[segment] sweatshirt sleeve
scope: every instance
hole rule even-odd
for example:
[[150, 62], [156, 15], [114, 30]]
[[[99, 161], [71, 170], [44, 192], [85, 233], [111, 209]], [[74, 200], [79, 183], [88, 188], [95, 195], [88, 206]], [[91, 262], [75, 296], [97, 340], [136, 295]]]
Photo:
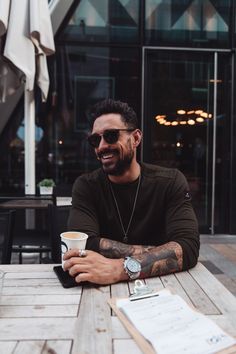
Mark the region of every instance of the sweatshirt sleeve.
[[186, 270], [196, 265], [198, 259], [199, 253], [200, 244], [199, 237], [198, 224], [191, 202], [191, 196], [188, 184], [185, 177], [180, 171], [176, 170], [176, 175], [169, 189], [168, 198], [166, 218], [166, 222], [167, 234], [169, 241], [174, 241], [180, 244], [182, 248], [183, 252], [183, 270]]

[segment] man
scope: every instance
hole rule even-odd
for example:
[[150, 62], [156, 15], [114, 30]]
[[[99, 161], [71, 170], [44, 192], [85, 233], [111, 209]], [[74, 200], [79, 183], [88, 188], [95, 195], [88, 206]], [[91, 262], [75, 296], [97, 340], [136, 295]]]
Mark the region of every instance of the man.
[[199, 236], [196, 218], [191, 205], [188, 187], [185, 177], [177, 170], [137, 162], [136, 151], [141, 141], [142, 133], [138, 128], [136, 115], [132, 108], [125, 103], [109, 99], [97, 104], [94, 109], [93, 116], [94, 120], [91, 134], [88, 139], [89, 143], [94, 147], [97, 158], [100, 162], [102, 167], [94, 172], [78, 177], [73, 187], [72, 198], [72, 208], [68, 223], [69, 229], [83, 231], [89, 235], [85, 252], [76, 249], [68, 251], [64, 257], [64, 267], [75, 278], [77, 282], [88, 281], [100, 284], [109, 284], [125, 280], [157, 276], [185, 270], [196, 265], [199, 251]]

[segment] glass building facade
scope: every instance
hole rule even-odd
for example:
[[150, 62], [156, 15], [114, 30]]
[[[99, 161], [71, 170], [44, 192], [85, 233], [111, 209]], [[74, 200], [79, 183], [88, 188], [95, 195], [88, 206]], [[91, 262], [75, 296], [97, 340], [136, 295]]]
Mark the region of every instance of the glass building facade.
[[[108, 97], [128, 102], [136, 110], [144, 135], [143, 142], [139, 152], [139, 160], [146, 162], [180, 169], [187, 177], [191, 190], [193, 203], [202, 233], [236, 233], [236, 210], [235, 87], [235, 2], [231, 0], [83, 0], [75, 2], [55, 38], [56, 46], [56, 55], [48, 60], [50, 71], [50, 94], [47, 103], [41, 103], [40, 94], [36, 92], [36, 167], [37, 181], [45, 177], [55, 178], [59, 194], [70, 194], [72, 185], [77, 176], [98, 167], [98, 163], [86, 139], [89, 129], [89, 108], [98, 101]], [[4, 130], [1, 134], [0, 145], [2, 153], [0, 157], [0, 192], [9, 194], [24, 189], [24, 121], [23, 102], [20, 102]]]

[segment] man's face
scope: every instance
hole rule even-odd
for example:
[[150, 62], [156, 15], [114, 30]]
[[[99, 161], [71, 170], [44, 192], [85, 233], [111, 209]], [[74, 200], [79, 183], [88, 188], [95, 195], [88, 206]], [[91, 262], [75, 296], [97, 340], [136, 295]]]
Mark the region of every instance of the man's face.
[[[128, 170], [132, 161], [134, 157], [134, 149], [132, 146], [132, 132], [128, 131], [120, 131], [118, 141], [112, 144], [107, 143], [102, 135], [101, 140], [98, 147], [95, 150], [96, 155], [102, 165], [103, 169], [107, 174], [112, 175], [119, 176]], [[112, 129], [128, 129], [128, 128], [121, 119], [120, 114], [116, 114], [110, 113], [101, 116], [95, 120], [93, 127], [92, 134], [103, 134], [105, 130]]]

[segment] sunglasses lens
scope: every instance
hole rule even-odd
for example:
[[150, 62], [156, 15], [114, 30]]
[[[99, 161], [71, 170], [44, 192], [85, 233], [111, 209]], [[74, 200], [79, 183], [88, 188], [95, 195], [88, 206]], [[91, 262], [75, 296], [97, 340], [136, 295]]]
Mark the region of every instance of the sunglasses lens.
[[101, 136], [98, 134], [93, 134], [88, 137], [88, 141], [90, 145], [96, 148], [99, 146], [101, 140]]
[[[112, 130], [112, 129], [110, 130], [105, 130], [102, 136], [103, 136], [104, 140], [109, 144], [113, 144], [117, 142], [119, 138], [119, 130], [117, 129]], [[88, 137], [88, 140], [89, 144], [95, 148], [99, 148], [98, 147], [101, 141], [101, 135], [94, 133]]]
[[103, 135], [104, 138], [107, 143], [112, 144], [116, 143], [118, 141], [119, 135], [119, 130], [106, 130]]

